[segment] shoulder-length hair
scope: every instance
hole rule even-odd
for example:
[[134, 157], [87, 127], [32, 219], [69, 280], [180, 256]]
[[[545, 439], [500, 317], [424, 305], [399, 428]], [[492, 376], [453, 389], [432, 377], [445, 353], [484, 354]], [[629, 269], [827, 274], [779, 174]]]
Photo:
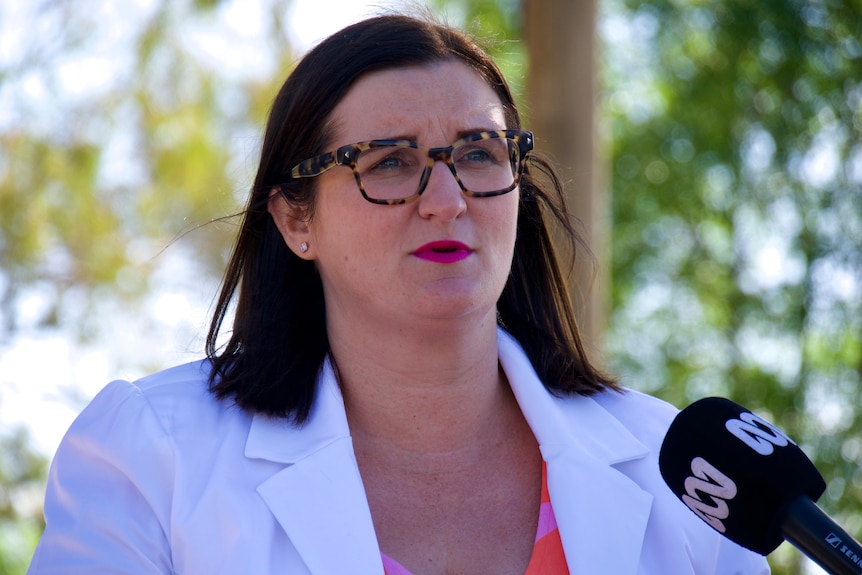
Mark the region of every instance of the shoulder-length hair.
[[[266, 208], [273, 189], [279, 189], [289, 202], [313, 213], [315, 194], [314, 179], [288, 179], [289, 170], [302, 160], [323, 153], [331, 134], [330, 113], [360, 77], [376, 71], [422, 65], [455, 59], [475, 70], [494, 90], [503, 104], [507, 129], [520, 129], [520, 117], [508, 85], [492, 59], [463, 32], [433, 22], [402, 15], [388, 15], [365, 20], [337, 32], [311, 50], [298, 64], [277, 93], [267, 121], [259, 165], [235, 246], [228, 265], [207, 336], [206, 353], [211, 362], [210, 389], [219, 398], [232, 398], [238, 406], [253, 412], [289, 418], [299, 424], [307, 420], [314, 399], [318, 374], [329, 350], [322, 285], [313, 263], [299, 258], [288, 249]], [[561, 182], [550, 165], [535, 154], [530, 156], [521, 180], [516, 244], [510, 276], [498, 303], [498, 322], [520, 342], [546, 387], [555, 394], [592, 394], [617, 385], [593, 366], [585, 354], [563, 273], [551, 237], [549, 222], [558, 224], [572, 254], [590, 254], [567, 215]], [[217, 342], [234, 299], [236, 306], [230, 339], [221, 347]]]

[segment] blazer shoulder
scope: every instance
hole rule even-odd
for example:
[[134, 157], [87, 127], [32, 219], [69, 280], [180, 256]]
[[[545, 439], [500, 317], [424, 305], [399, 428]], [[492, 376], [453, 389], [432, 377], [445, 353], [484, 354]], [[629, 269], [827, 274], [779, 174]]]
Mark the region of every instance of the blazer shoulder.
[[[77, 423], [106, 419], [116, 419], [120, 427], [134, 427], [144, 419], [156, 421], [164, 434], [174, 437], [180, 437], [187, 433], [198, 436], [205, 430], [218, 434], [219, 428], [225, 423], [225, 419], [246, 419], [241, 410], [230, 401], [219, 400], [210, 392], [208, 379], [210, 366], [209, 361], [201, 360], [169, 368], [135, 380], [113, 380], [101, 390], [79, 416]], [[122, 418], [116, 418], [122, 412]]]
[[607, 391], [594, 396], [595, 401], [612, 415], [637, 438], [651, 449], [656, 449], [662, 442], [671, 423], [679, 412], [678, 408], [667, 402], [656, 397], [634, 390], [626, 388], [620, 392], [614, 391]]
[[161, 391], [167, 391], [181, 389], [202, 388], [208, 391], [208, 380], [210, 372], [210, 363], [206, 360], [199, 360], [167, 368], [145, 376], [139, 379], [130, 381], [132, 385], [146, 394], [157, 394]]

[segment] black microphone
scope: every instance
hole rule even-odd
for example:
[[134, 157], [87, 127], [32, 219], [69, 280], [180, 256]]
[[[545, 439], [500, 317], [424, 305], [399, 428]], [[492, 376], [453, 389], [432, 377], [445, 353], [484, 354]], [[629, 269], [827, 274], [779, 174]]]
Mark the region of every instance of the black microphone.
[[825, 490], [826, 484], [814, 465], [797, 445], [776, 427], [734, 402], [723, 398], [707, 398], [696, 402], [681, 411], [672, 422], [661, 447], [659, 463], [662, 476], [672, 491], [698, 516], [717, 531], [736, 543], [762, 555], [768, 555], [785, 539], [830, 573], [841, 575], [862, 575], [862, 546], [815, 504]]

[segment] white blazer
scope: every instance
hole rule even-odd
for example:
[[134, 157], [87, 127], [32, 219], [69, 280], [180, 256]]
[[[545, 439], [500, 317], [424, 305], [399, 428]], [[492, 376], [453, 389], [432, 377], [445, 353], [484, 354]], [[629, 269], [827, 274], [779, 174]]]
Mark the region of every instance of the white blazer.
[[[46, 527], [28, 574], [222, 574], [383, 575], [380, 551], [355, 457], [340, 391], [329, 363], [324, 366], [310, 420], [303, 426], [245, 412], [227, 402], [216, 401], [206, 386], [207, 362], [196, 362], [164, 371], [134, 383], [115, 381], [98, 394], [72, 425], [55, 456], [50, 472], [45, 505]], [[644, 394], [607, 392], [594, 397], [556, 398], [546, 391], [517, 341], [499, 330], [499, 359], [547, 463], [549, 490], [571, 575], [720, 575], [769, 573], [765, 560], [718, 536], [679, 501], [661, 481], [656, 454], [676, 409]]]

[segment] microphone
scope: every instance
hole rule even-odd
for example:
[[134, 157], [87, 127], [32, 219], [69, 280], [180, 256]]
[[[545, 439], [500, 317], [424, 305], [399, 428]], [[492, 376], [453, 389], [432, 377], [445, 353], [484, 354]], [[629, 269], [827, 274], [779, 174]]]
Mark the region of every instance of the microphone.
[[839, 575], [862, 575], [862, 546], [815, 504], [827, 487], [822, 476], [801, 449], [779, 429], [741, 406], [727, 399], [712, 397], [695, 402], [677, 414], [664, 439], [659, 456], [660, 473], [670, 489], [697, 515], [714, 529], [739, 545], [762, 555], [768, 555], [785, 539], [828, 572]]

